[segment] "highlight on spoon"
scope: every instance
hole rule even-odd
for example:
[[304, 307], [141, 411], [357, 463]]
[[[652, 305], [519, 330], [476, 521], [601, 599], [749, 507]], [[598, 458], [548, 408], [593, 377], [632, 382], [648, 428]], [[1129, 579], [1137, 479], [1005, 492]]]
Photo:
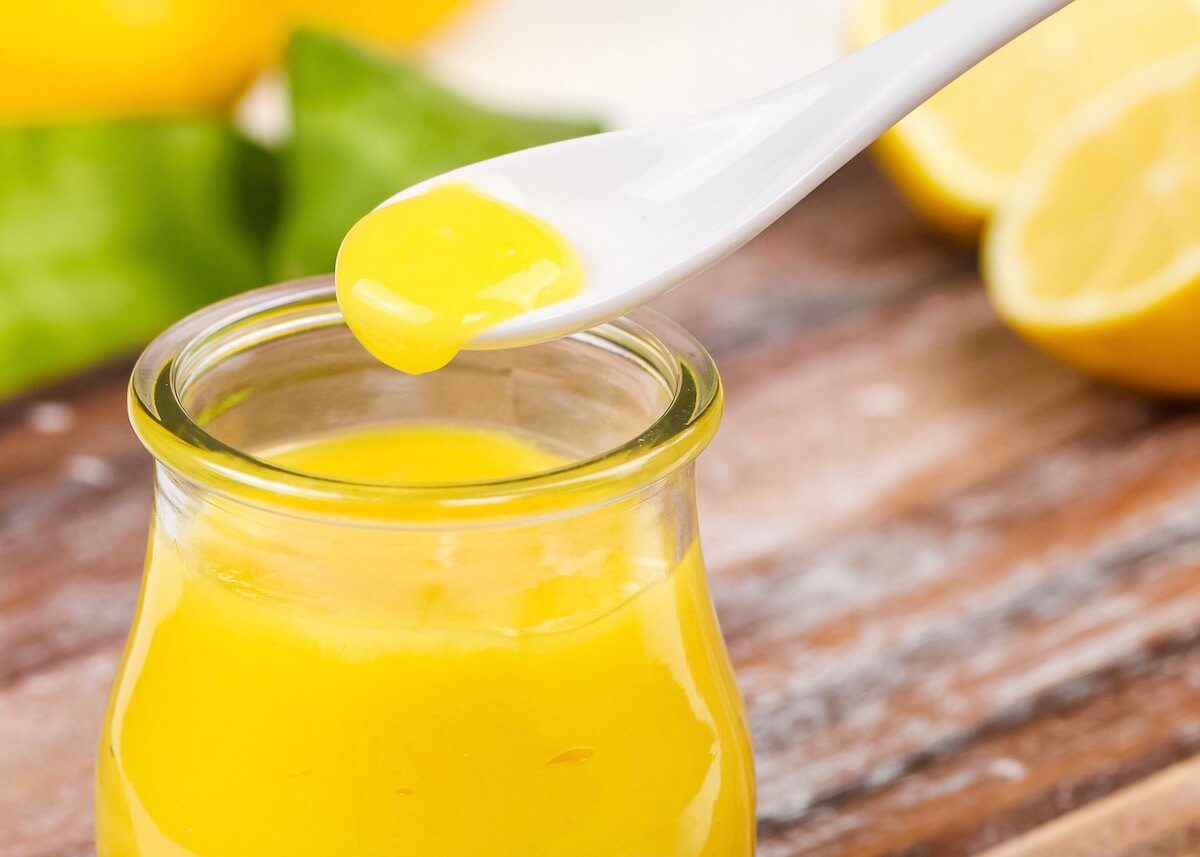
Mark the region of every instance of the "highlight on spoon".
[[362, 218], [346, 235], [339, 251], [335, 271], [336, 296], [348, 326], [365, 348], [384, 364], [413, 375], [442, 368], [480, 332], [520, 314], [573, 297], [582, 289], [582, 266], [573, 248], [552, 226], [516, 207], [489, 196], [465, 183], [446, 183], [377, 208]]

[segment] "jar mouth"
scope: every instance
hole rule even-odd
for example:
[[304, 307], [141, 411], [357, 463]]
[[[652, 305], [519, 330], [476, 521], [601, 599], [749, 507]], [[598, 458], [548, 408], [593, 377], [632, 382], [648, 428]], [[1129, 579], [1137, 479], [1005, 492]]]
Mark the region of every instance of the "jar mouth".
[[622, 359], [662, 390], [663, 407], [634, 434], [600, 451], [574, 458], [562, 466], [509, 478], [429, 483], [355, 481], [295, 470], [266, 459], [213, 431], [212, 424], [244, 391], [198, 407], [187, 396], [197, 381], [228, 362], [241, 361], [253, 375], [255, 349], [316, 331], [345, 329], [330, 277], [324, 276], [253, 290], [203, 308], [167, 329], [148, 346], [135, 365], [130, 386], [130, 415], [136, 433], [158, 462], [193, 483], [244, 501], [336, 514], [425, 517], [430, 510], [472, 509], [517, 512], [593, 504], [619, 498], [690, 462], [714, 435], [722, 407], [722, 391], [715, 365], [703, 347], [680, 327], [655, 312], [645, 310], [561, 340], [586, 349], [598, 349]]

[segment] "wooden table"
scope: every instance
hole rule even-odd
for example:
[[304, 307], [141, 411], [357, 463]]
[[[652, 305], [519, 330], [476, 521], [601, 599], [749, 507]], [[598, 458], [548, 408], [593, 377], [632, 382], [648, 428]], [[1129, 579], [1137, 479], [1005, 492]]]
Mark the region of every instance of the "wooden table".
[[[1183, 761], [1200, 749], [1200, 413], [1107, 388], [1041, 356], [998, 324], [979, 286], [973, 254], [928, 236], [864, 160], [858, 160], [756, 242], [663, 303], [715, 352], [728, 386], [728, 411], [721, 434], [701, 460], [702, 518], [716, 601], [751, 714], [759, 769], [761, 855], [964, 855], [999, 847], [995, 857], [1200, 854], [1200, 772]], [[150, 463], [127, 427], [123, 402], [128, 365], [117, 365], [0, 407], [0, 854], [9, 857], [91, 854], [91, 746], [135, 600], [149, 510]]]

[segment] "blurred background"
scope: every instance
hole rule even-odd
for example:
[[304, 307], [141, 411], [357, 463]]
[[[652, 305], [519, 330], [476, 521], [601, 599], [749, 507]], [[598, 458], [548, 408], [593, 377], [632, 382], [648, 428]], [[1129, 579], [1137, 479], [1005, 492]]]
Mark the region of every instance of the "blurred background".
[[[1200, 408], [1200, 0], [1079, 0], [928, 102], [755, 241], [658, 304], [713, 350], [727, 385], [726, 423], [698, 469], [704, 539], [718, 611], [749, 711], [759, 773], [760, 855], [993, 855], [997, 857], [1197, 855], [1200, 844]], [[464, 163], [566, 137], [680, 116], [755, 95], [821, 66], [938, 4], [931, 0], [0, 0], [0, 856], [90, 855], [91, 747], [134, 604], [149, 515], [152, 466], [124, 419], [124, 391], [133, 356], [148, 339], [191, 310], [248, 287], [330, 271], [341, 236], [362, 213], [401, 188]]]
[[53, 0], [37, 4], [5, 3], [0, 13], [0, 394], [14, 392], [134, 348], [180, 315], [231, 292], [277, 280], [329, 271], [340, 236], [364, 212], [398, 188], [466, 162], [558, 138], [678, 115], [758, 93], [828, 61], [838, 51], [838, 0], [724, 2], [720, 0], [593, 3], [588, 0], [368, 0], [356, 3], [287, 0]]

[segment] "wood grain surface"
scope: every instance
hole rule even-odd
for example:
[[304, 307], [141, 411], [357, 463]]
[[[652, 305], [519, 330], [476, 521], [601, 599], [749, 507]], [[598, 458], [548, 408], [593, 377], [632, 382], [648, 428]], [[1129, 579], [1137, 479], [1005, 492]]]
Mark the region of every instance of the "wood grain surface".
[[[700, 464], [702, 526], [717, 605], [751, 714], [760, 781], [760, 855], [993, 855], [997, 857], [1200, 855], [1200, 767], [1182, 762], [1200, 749], [1200, 411], [1105, 387], [1041, 356], [998, 324], [980, 288], [973, 253], [928, 236], [864, 160], [858, 160], [747, 248], [662, 302], [662, 307], [696, 333], [716, 354], [728, 388], [724, 428]], [[0, 856], [13, 857], [91, 854], [91, 755], [106, 693], [135, 601], [149, 512], [150, 464], [125, 421], [125, 363], [0, 406]]]

